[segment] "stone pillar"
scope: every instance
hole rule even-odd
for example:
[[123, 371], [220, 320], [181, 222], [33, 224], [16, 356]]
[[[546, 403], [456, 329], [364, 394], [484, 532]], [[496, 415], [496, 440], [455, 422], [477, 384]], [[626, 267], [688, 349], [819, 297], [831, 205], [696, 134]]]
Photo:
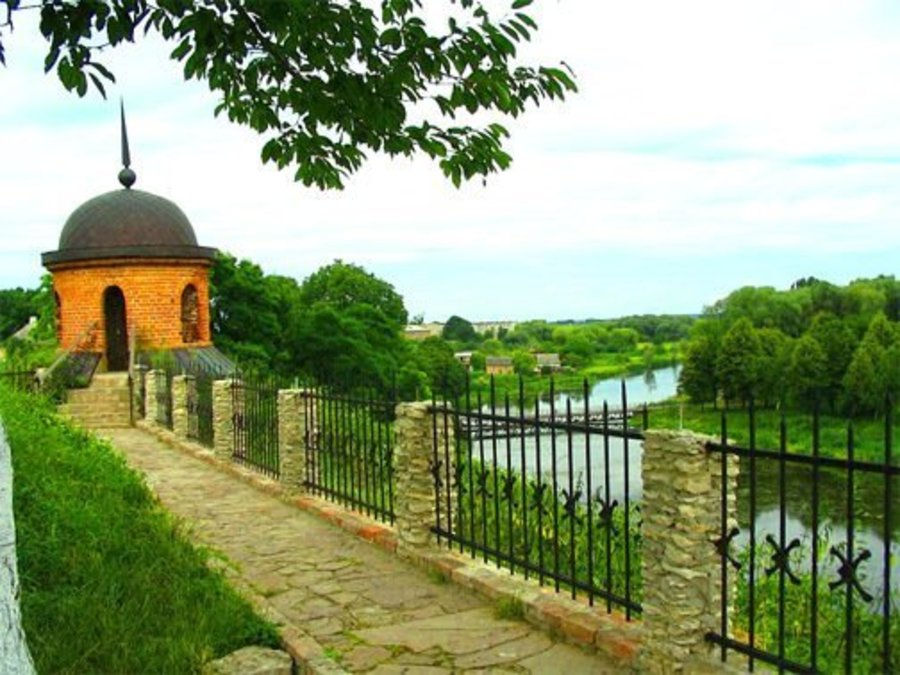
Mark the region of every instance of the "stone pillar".
[[230, 460], [233, 453], [233, 420], [234, 410], [232, 390], [234, 379], [229, 379], [214, 381], [212, 390], [214, 450], [215, 456], [223, 460]]
[[[445, 440], [443, 418], [440, 409], [435, 410], [429, 402], [398, 403], [396, 411], [393, 469], [395, 483], [394, 498], [395, 523], [398, 536], [398, 553], [402, 555], [411, 551], [431, 546], [436, 543], [431, 529], [436, 523], [437, 516], [435, 490], [435, 472], [439, 472], [441, 489], [440, 494], [440, 509], [445, 510], [447, 484], [444, 451], [446, 441], [453, 449], [453, 424], [447, 425], [450, 438]], [[434, 444], [435, 422], [437, 420], [437, 461], [436, 465]], [[450, 455], [450, 477], [454, 475], [452, 450]]]
[[279, 480], [291, 489], [303, 490], [306, 477], [307, 448], [306, 443], [307, 409], [308, 403], [306, 390], [279, 390], [277, 404], [278, 426]]
[[[146, 379], [147, 367], [140, 364], [135, 364], [133, 369], [132, 380], [132, 408], [134, 420], [141, 419], [148, 417], [149, 409], [146, 405]], [[142, 402], [144, 405], [144, 414], [142, 418], [141, 414]]]
[[145, 403], [146, 421], [152, 425], [157, 425], [157, 392], [156, 394], [157, 372], [154, 368], [146, 372], [145, 383]]
[[178, 438], [187, 439], [188, 435], [188, 390], [192, 377], [185, 375], [178, 375], [173, 377], [172, 384], [172, 412], [173, 432]]
[[[705, 445], [710, 438], [688, 432], [668, 431], [647, 431], [644, 445], [642, 465], [643, 489], [643, 617], [644, 639], [638, 663], [642, 673], [689, 673], [700, 663], [708, 663], [716, 648], [705, 640], [706, 632], [721, 630], [721, 560], [714, 544], [721, 534], [721, 454], [706, 452]], [[728, 529], [736, 525], [737, 457], [728, 457]], [[729, 599], [733, 599], [733, 588], [730, 582]], [[732, 568], [729, 579], [734, 579], [735, 572]]]

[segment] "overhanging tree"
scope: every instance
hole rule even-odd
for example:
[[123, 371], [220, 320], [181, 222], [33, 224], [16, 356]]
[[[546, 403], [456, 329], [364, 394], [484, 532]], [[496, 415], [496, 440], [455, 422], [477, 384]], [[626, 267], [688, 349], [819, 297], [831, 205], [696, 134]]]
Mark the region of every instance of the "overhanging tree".
[[81, 0], [77, 2], [5, 0], [5, 17], [0, 16], [0, 63], [5, 63], [4, 30], [13, 30], [18, 11], [40, 10], [40, 31], [49, 44], [44, 70], [55, 70], [65, 88], [84, 96], [91, 84], [105, 96], [104, 82], [114, 82], [114, 74], [97, 58], [103, 49], [155, 32], [175, 45], [171, 57], [183, 63], [185, 79], [202, 79], [221, 97], [215, 111], [264, 135], [262, 161], [295, 169], [295, 180], [322, 188], [340, 188], [372, 152], [409, 156], [420, 152], [439, 162], [442, 171], [458, 186], [461, 181], [507, 168], [512, 160], [502, 147], [508, 131], [496, 121], [477, 123], [457, 120], [457, 116], [487, 111], [497, 118], [519, 116], [529, 105], [563, 97], [577, 89], [568, 67], [525, 66], [517, 62], [518, 46], [531, 40], [538, 25], [524, 10], [533, 0], [497, 0], [506, 11], [490, 12], [486, 3], [475, 0], [449, 0], [443, 4], [418, 0], [197, 0]]

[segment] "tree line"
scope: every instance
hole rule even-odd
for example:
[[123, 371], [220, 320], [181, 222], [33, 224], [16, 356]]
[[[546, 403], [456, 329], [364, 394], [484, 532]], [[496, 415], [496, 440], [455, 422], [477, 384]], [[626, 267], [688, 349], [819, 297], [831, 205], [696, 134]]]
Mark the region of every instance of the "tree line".
[[769, 287], [743, 287], [705, 309], [703, 315], [694, 325], [684, 353], [680, 390], [697, 403], [746, 403], [752, 398], [758, 405], [805, 410], [819, 409], [830, 412], [856, 415], [884, 413], [886, 402], [900, 391], [900, 281], [885, 275], [870, 279], [858, 279], [842, 287], [811, 277], [796, 281], [789, 290], [779, 291]]

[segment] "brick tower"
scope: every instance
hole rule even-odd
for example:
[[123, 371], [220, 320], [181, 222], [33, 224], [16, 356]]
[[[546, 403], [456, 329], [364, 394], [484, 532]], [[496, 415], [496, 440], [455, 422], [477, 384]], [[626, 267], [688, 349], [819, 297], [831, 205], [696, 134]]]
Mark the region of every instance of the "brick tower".
[[81, 205], [70, 215], [61, 232], [58, 250], [42, 254], [42, 264], [52, 273], [60, 347], [70, 352], [90, 352], [98, 357], [101, 371], [126, 371], [129, 366], [132, 348], [143, 353], [163, 351], [213, 353], [222, 358], [212, 346], [210, 330], [208, 274], [216, 249], [199, 246], [191, 223], [179, 207], [165, 198], [131, 188], [137, 178], [131, 168], [123, 111], [121, 120], [123, 167], [118, 176], [122, 189], [99, 195]]

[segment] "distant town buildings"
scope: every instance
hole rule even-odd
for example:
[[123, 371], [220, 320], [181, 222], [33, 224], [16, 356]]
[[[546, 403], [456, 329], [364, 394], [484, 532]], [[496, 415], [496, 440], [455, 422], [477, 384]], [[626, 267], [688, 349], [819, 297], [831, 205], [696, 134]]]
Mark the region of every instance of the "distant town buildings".
[[[404, 332], [406, 338], [417, 341], [426, 339], [430, 337], [437, 337], [441, 336], [445, 324], [438, 322], [428, 322], [430, 323], [412, 324], [407, 325]], [[514, 321], [484, 321], [482, 322], [472, 322], [472, 326], [477, 333], [483, 334], [488, 333], [494, 337], [498, 337], [501, 333], [501, 331], [506, 332], [512, 331], [518, 323]]]
[[488, 356], [485, 360], [485, 370], [488, 375], [496, 375], [511, 374], [514, 372], [513, 361], [511, 357], [497, 356]]
[[558, 353], [536, 353], [535, 356], [536, 361], [535, 370], [536, 373], [553, 373], [562, 369], [560, 357]]

